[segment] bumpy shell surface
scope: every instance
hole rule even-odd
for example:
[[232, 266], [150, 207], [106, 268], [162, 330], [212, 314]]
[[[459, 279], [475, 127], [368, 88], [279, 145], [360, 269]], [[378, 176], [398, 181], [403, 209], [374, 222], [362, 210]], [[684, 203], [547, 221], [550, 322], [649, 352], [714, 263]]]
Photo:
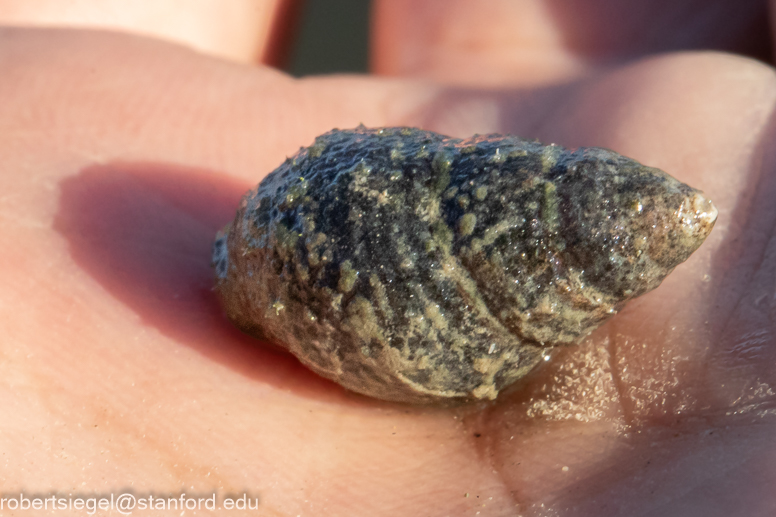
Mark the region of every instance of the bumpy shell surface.
[[548, 347], [576, 343], [620, 309], [624, 302], [657, 287], [665, 276], [701, 244], [715, 223], [716, 209], [701, 193], [664, 173], [602, 148], [584, 148], [572, 151], [511, 136], [485, 135], [462, 140], [412, 128], [359, 129], [329, 132], [285, 162], [243, 198], [234, 223], [217, 237], [214, 248], [217, 288], [229, 317], [244, 331], [286, 347], [314, 371], [354, 391], [383, 399], [416, 403], [491, 398], [535, 367]]

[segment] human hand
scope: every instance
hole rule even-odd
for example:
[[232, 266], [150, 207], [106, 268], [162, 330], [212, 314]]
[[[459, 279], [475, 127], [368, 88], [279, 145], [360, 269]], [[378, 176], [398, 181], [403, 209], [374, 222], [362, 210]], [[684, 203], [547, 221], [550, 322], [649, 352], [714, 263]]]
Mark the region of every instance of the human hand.
[[[770, 242], [774, 224], [774, 107], [776, 83], [772, 68], [735, 55], [684, 52], [644, 58], [638, 44], [619, 64], [597, 58], [573, 65], [543, 48], [528, 62], [505, 62], [504, 41], [490, 48], [487, 36], [506, 33], [515, 22], [505, 11], [483, 17], [482, 3], [426, 11], [416, 3], [387, 1], [378, 5], [375, 69], [403, 78], [341, 76], [293, 80], [269, 68], [226, 63], [162, 42], [137, 37], [77, 31], [4, 30], [0, 35], [2, 156], [5, 173], [0, 176], [0, 309], [6, 336], [1, 340], [3, 493], [109, 494], [129, 487], [137, 494], [253, 494], [261, 498], [259, 515], [726, 515], [771, 515], [776, 502], [769, 488], [776, 477], [770, 444], [773, 431], [772, 317], [774, 276]], [[368, 126], [413, 125], [457, 136], [488, 132], [508, 132], [568, 146], [605, 146], [664, 170], [710, 195], [721, 213], [709, 240], [655, 291], [635, 301], [580, 346], [566, 349], [519, 387], [492, 403], [453, 409], [406, 407], [353, 395], [307, 371], [292, 358], [241, 335], [224, 319], [213, 295], [209, 251], [215, 232], [232, 218], [239, 197], [300, 146], [333, 127], [352, 127], [362, 122]], [[713, 32], [730, 20], [723, 1], [696, 10], [710, 26], [689, 39], [704, 46], [746, 51], [746, 29]], [[441, 28], [468, 27], [477, 59], [455, 62], [459, 39], [447, 40]], [[406, 19], [411, 11], [435, 37], [424, 42], [402, 37], [392, 20]], [[416, 70], [390, 54], [429, 56]]]

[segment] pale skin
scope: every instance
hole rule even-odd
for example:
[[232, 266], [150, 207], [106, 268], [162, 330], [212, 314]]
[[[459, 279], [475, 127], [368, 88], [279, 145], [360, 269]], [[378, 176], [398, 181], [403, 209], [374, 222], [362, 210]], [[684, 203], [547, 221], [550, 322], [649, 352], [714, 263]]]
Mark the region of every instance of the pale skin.
[[[295, 80], [259, 63], [271, 39], [272, 7], [222, 17], [204, 0], [186, 16], [203, 15], [183, 37], [133, 14], [127, 30], [177, 41], [181, 45], [144, 36], [69, 30], [6, 29], [0, 32], [0, 287], [0, 466], [1, 493], [116, 494], [129, 487], [137, 494], [250, 494], [261, 498], [259, 515], [358, 516], [366, 515], [769, 516], [776, 510], [775, 388], [773, 333], [776, 287], [776, 179], [776, 75], [770, 65], [735, 54], [744, 51], [765, 55], [770, 44], [756, 28], [766, 23], [764, 2], [686, 2], [686, 21], [679, 14], [651, 44], [640, 39], [609, 61], [624, 40], [592, 40], [607, 31], [606, 14], [591, 20], [581, 15], [606, 2], [576, 2], [575, 23], [562, 22], [539, 2], [491, 2], [489, 17], [471, 2], [454, 1], [441, 17], [438, 3], [378, 1], [372, 67], [382, 76], [339, 76]], [[661, 169], [705, 192], [720, 210], [718, 222], [708, 241], [657, 290], [636, 301], [579, 347], [562, 350], [518, 388], [491, 403], [453, 409], [430, 409], [384, 403], [349, 393], [311, 373], [292, 358], [240, 334], [224, 319], [213, 296], [209, 248], [216, 231], [230, 220], [241, 194], [319, 133], [358, 125], [412, 125], [461, 137], [477, 132], [507, 132], [569, 146], [604, 146]], [[27, 13], [24, 2], [0, 1], [0, 22], [75, 25], [53, 4]], [[657, 4], [653, 12], [619, 20], [634, 36], [662, 16]], [[96, 2], [79, 2], [94, 26], [107, 26]], [[648, 53], [690, 47], [727, 49], [732, 54], [689, 52]], [[427, 30], [420, 37], [401, 23], [409, 14]]]

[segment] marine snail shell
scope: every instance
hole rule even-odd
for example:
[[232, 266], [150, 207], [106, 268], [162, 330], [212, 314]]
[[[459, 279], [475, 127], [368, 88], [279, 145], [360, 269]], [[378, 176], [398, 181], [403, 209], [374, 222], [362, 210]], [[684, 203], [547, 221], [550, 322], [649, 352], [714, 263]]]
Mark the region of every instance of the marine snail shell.
[[243, 198], [233, 224], [218, 236], [213, 251], [217, 290], [230, 319], [244, 331], [287, 348], [315, 372], [357, 392], [382, 399], [414, 403], [489, 399], [534, 368], [549, 347], [576, 343], [620, 309], [626, 301], [657, 287], [665, 276], [697, 249], [712, 229], [718, 211], [701, 193], [664, 173], [602, 148], [567, 149], [510, 136], [486, 135], [457, 139], [413, 128], [332, 130], [290, 158]]

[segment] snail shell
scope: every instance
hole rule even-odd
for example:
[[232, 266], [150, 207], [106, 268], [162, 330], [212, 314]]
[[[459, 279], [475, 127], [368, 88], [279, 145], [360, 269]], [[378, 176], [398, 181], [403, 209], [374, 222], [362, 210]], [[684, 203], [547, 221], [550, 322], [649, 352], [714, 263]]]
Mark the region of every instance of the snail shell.
[[312, 370], [356, 392], [383, 399], [414, 403], [494, 399], [499, 391], [531, 371], [550, 347], [577, 343], [631, 299], [657, 287], [665, 276], [702, 244], [715, 222], [717, 210], [701, 193], [662, 172], [602, 148], [569, 150], [511, 136], [486, 135], [457, 139], [413, 128], [361, 128], [331, 131], [317, 138], [312, 146], [300, 150], [243, 197], [234, 222], [217, 236], [213, 251], [217, 290], [229, 318], [244, 331], [287, 348]]

